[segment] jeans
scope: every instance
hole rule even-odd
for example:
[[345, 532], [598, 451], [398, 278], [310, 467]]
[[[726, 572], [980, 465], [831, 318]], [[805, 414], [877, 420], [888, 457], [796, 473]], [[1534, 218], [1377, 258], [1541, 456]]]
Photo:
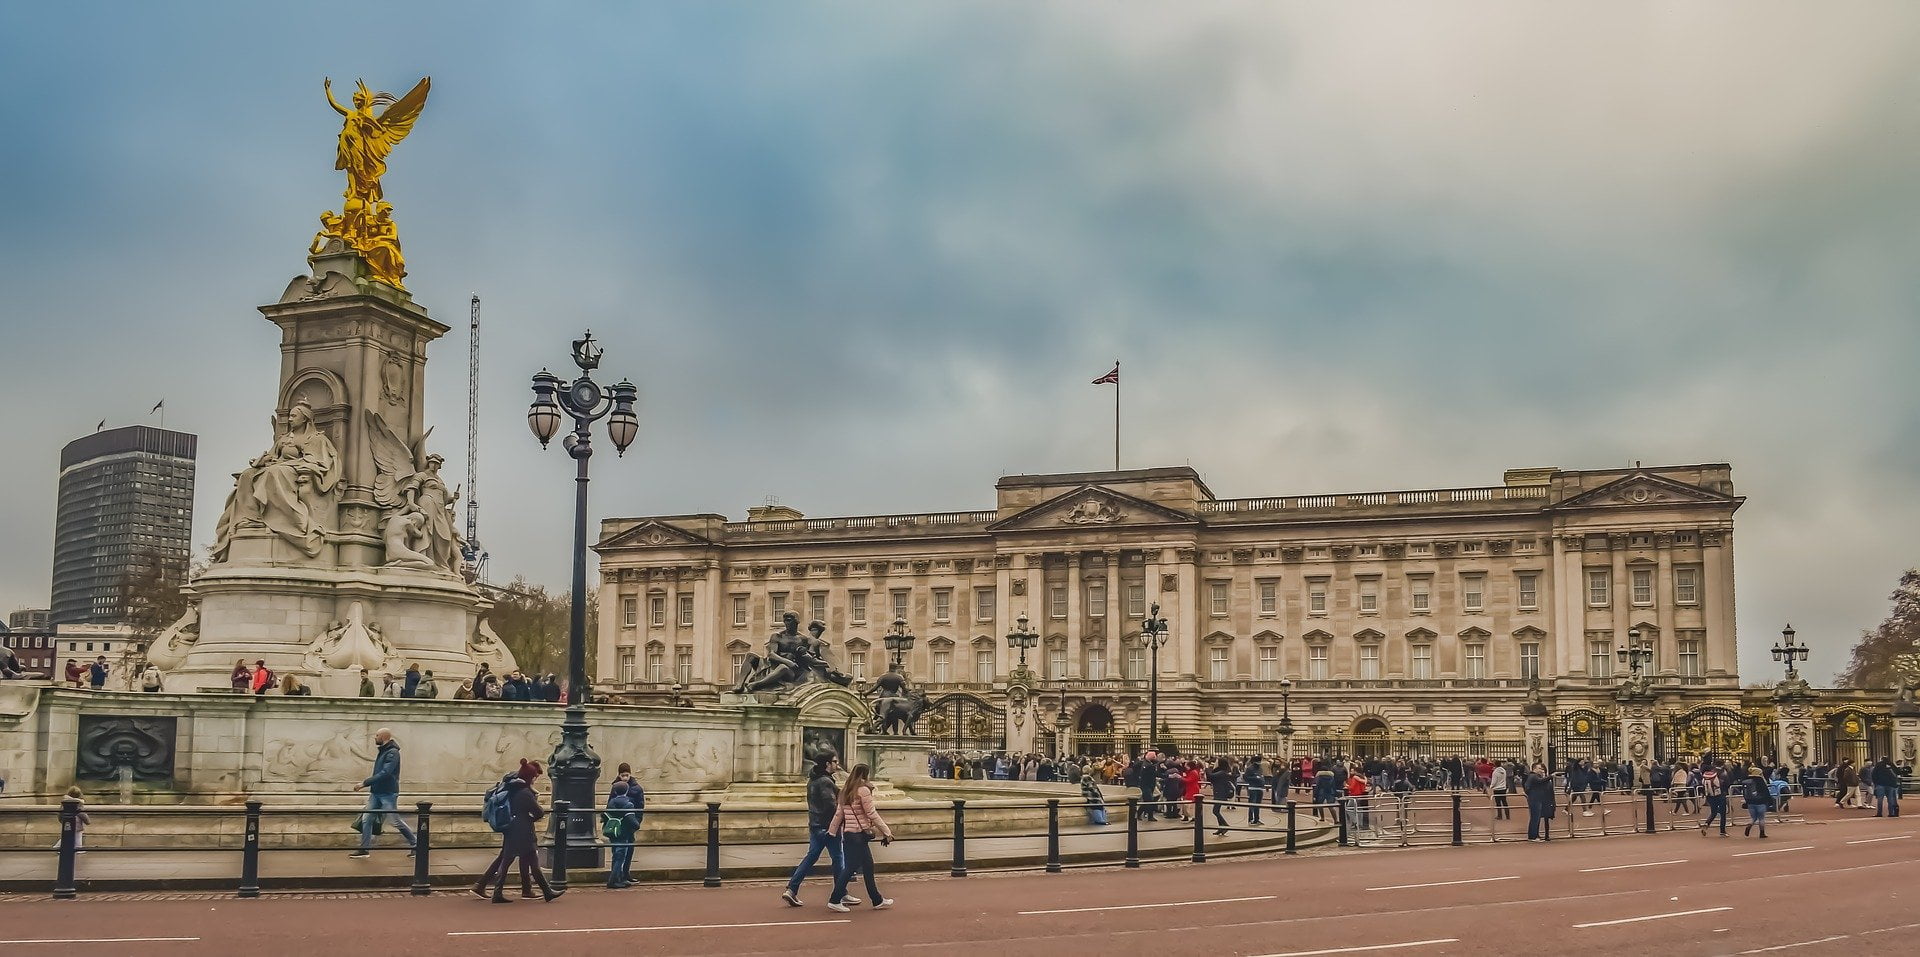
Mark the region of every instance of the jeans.
[[1763, 833], [1767, 811], [1767, 806], [1763, 804], [1748, 804], [1747, 809], [1751, 826], [1757, 825], [1762, 829]]
[[1899, 801], [1900, 789], [1899, 785], [1888, 786], [1875, 784], [1874, 789], [1876, 812], [1876, 817], [1888, 813], [1894, 816], [1899, 816]]
[[383, 818], [389, 818], [409, 847], [415, 845], [415, 835], [397, 812], [397, 794], [378, 794], [370, 793], [366, 807], [360, 821], [361, 838], [358, 848], [363, 851], [370, 849], [375, 824]]
[[1719, 831], [1723, 836], [1726, 832], [1727, 826], [1728, 798], [1724, 795], [1707, 797], [1708, 815], [1701, 825], [1703, 830], [1710, 828], [1717, 817], [1719, 823]]
[[1253, 825], [1261, 823], [1260, 811], [1264, 792], [1261, 788], [1249, 787], [1247, 795], [1248, 809], [1248, 824]]
[[844, 898], [847, 887], [854, 872], [858, 871], [863, 875], [870, 903], [876, 905], [885, 899], [878, 889], [875, 877], [875, 867], [870, 846], [871, 840], [865, 833], [848, 831], [843, 836], [843, 852], [845, 856], [845, 864], [836, 876], [829, 903], [838, 903]]
[[1530, 797], [1528, 802], [1529, 810], [1528, 839], [1533, 840], [1546, 837], [1550, 831], [1550, 823], [1555, 813], [1555, 805], [1550, 801], [1542, 801]]
[[1500, 819], [1509, 819], [1511, 814], [1507, 792], [1501, 791], [1493, 793], [1493, 798], [1496, 810], [1496, 817]]
[[611, 858], [608, 887], [630, 882], [630, 869], [634, 848], [634, 836], [629, 836], [624, 840], [616, 840], [610, 843]]
[[846, 866], [843, 854], [843, 842], [841, 837], [828, 834], [825, 827], [809, 827], [809, 847], [800, 863], [791, 874], [787, 888], [789, 893], [797, 895], [804, 878], [817, 862], [823, 850], [829, 854], [835, 885], [841, 885]]

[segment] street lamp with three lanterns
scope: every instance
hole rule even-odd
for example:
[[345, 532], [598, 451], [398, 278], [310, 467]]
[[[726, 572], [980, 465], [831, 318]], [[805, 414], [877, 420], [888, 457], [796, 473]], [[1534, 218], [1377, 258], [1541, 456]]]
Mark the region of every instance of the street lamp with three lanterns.
[[1162, 750], [1163, 742], [1159, 741], [1160, 730], [1157, 714], [1158, 651], [1168, 638], [1168, 623], [1160, 614], [1160, 605], [1156, 602], [1151, 605], [1147, 616], [1141, 626], [1141, 638], [1150, 648], [1150, 711], [1148, 740], [1156, 750]]

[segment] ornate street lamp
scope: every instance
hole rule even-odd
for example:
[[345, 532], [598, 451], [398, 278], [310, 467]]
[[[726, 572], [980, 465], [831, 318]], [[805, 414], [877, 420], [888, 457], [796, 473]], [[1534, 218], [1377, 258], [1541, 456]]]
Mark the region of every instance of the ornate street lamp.
[[533, 377], [534, 400], [527, 415], [530, 428], [544, 449], [556, 433], [564, 415], [573, 418], [574, 429], [563, 438], [563, 445], [576, 463], [573, 559], [568, 653], [569, 669], [567, 700], [561, 740], [550, 757], [548, 771], [554, 783], [554, 798], [568, 801], [574, 813], [553, 826], [567, 828], [570, 841], [569, 866], [598, 866], [600, 857], [590, 812], [595, 805], [600, 759], [589, 744], [585, 710], [588, 680], [585, 671], [587, 508], [589, 461], [592, 454], [591, 425], [603, 417], [608, 418], [608, 436], [621, 456], [637, 435], [638, 419], [634, 409], [638, 389], [626, 380], [605, 389], [591, 378], [604, 352], [588, 332], [572, 344], [573, 359], [581, 374], [569, 384], [544, 369]]
[[1656, 653], [1641, 643], [1641, 633], [1638, 628], [1629, 629], [1627, 645], [1616, 650], [1618, 660], [1629, 666], [1631, 679], [1638, 679], [1644, 662], [1650, 661]]
[[1796, 664], [1808, 659], [1810, 652], [1809, 646], [1795, 643], [1796, 632], [1789, 623], [1782, 631], [1782, 642], [1771, 649], [1774, 660], [1786, 664], [1786, 680], [1790, 682], [1798, 678]]
[[891, 630], [883, 637], [884, 645], [891, 654], [892, 670], [903, 673], [902, 662], [904, 654], [910, 651], [915, 644], [916, 638], [909, 631], [905, 617], [897, 617], [894, 621]]
[[1063, 680], [1059, 695], [1055, 729], [1056, 758], [1065, 758], [1066, 730], [1069, 714], [1065, 684]]
[[1016, 620], [1016, 627], [1005, 636], [1009, 647], [1019, 652], [1018, 671], [1024, 674], [1027, 670], [1027, 652], [1038, 644], [1039, 634], [1030, 628], [1028, 616], [1023, 612]]
[[1160, 605], [1156, 602], [1151, 605], [1149, 612], [1141, 627], [1141, 636], [1151, 650], [1150, 677], [1150, 712], [1148, 741], [1155, 750], [1163, 750], [1163, 742], [1158, 741], [1160, 730], [1157, 714], [1158, 651], [1168, 638], [1168, 625], [1166, 619], [1160, 617]]
[[1290, 761], [1292, 757], [1291, 740], [1294, 730], [1293, 724], [1290, 717], [1290, 693], [1293, 682], [1289, 679], [1283, 679], [1280, 683], [1282, 694], [1282, 714], [1279, 724], [1279, 733], [1282, 739], [1284, 756]]

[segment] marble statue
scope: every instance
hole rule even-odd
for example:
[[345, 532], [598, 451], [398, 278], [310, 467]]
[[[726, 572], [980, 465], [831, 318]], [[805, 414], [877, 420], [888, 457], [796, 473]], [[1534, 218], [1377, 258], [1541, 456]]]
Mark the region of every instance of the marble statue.
[[825, 623], [816, 621], [810, 625], [808, 635], [799, 632], [799, 615], [790, 611], [783, 614], [783, 628], [769, 637], [765, 655], [747, 654], [740, 676], [731, 690], [738, 695], [790, 687], [813, 681], [831, 682], [845, 686], [851, 684], [851, 678], [832, 667], [826, 658], [827, 644], [823, 637]]
[[477, 666], [485, 666], [494, 674], [504, 676], [518, 670], [516, 658], [494, 631], [485, 619], [479, 619], [468, 643], [468, 653]]
[[905, 674], [891, 666], [888, 671], [877, 678], [864, 694], [874, 698], [871, 727], [874, 732], [884, 734], [917, 734], [917, 722], [929, 707], [929, 702], [924, 692], [911, 686]]
[[395, 656], [392, 648], [383, 638], [377, 625], [366, 621], [363, 603], [354, 600], [349, 605], [346, 619], [331, 622], [309, 645], [304, 660], [307, 670], [317, 673], [326, 670], [358, 671], [363, 668], [376, 673], [386, 669]]
[[[382, 182], [389, 154], [409, 133], [422, 112], [430, 89], [430, 78], [424, 78], [400, 98], [384, 92], [375, 93], [361, 81], [351, 97], [352, 109], [343, 106], [332, 97], [330, 78], [322, 84], [328, 103], [344, 120], [339, 134], [335, 168], [348, 174], [341, 214], [325, 213], [322, 218], [324, 237], [337, 238], [362, 255], [375, 279], [401, 290], [405, 271], [389, 203], [385, 203]], [[375, 106], [387, 107], [377, 115], [372, 111]]]
[[251, 462], [249, 467], [236, 475], [236, 484], [216, 525], [217, 538], [210, 555], [215, 562], [226, 560], [235, 531], [248, 528], [265, 528], [296, 546], [308, 557], [318, 556], [325, 541], [324, 516], [341, 480], [337, 451], [331, 440], [317, 427], [311, 407], [302, 400], [288, 411], [284, 430], [276, 417], [274, 447]]
[[190, 647], [199, 638], [199, 605], [191, 604], [181, 617], [159, 634], [150, 644], [146, 653], [147, 663], [164, 671], [171, 670], [183, 662]]
[[852, 680], [851, 676], [839, 671], [831, 666], [828, 660], [829, 644], [823, 637], [827, 627], [824, 621], [816, 619], [809, 623], [807, 630], [811, 638], [806, 647], [806, 658], [803, 662], [809, 676], [846, 687], [851, 685]]
[[431, 568], [458, 575], [462, 570], [462, 548], [464, 540], [457, 529], [454, 512], [457, 494], [449, 490], [438, 473], [444, 459], [424, 452], [430, 429], [411, 445], [390, 427], [379, 412], [369, 408], [364, 415], [376, 472], [373, 493], [374, 502], [387, 510], [380, 521], [389, 566]]

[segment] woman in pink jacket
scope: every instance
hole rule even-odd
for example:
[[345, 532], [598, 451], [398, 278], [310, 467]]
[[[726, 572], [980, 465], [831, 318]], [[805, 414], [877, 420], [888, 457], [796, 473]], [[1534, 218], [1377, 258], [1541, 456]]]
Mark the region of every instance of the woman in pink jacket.
[[836, 875], [828, 906], [831, 911], [846, 913], [850, 909], [844, 902], [847, 885], [856, 870], [862, 874], [874, 909], [888, 909], [895, 902], [882, 896], [877, 886], [871, 843], [878, 840], [884, 847], [892, 841], [891, 829], [880, 816], [873, 802], [873, 789], [870, 783], [870, 768], [863, 763], [854, 766], [840, 792], [835, 812], [828, 828], [828, 835], [842, 839], [844, 867]]

